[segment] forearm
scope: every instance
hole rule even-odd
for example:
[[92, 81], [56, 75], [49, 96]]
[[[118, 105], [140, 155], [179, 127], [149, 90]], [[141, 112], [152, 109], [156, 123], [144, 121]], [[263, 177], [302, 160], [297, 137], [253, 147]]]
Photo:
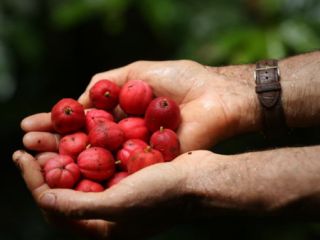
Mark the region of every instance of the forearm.
[[[281, 78], [280, 79], [282, 87], [282, 101], [287, 125], [291, 128], [300, 127], [309, 127], [317, 125], [320, 123], [320, 51], [310, 53], [284, 59], [279, 61], [279, 65]], [[255, 67], [253, 63], [248, 65], [230, 66], [212, 68], [213, 72], [221, 74], [227, 79], [237, 85], [241, 84], [243, 88], [239, 89], [239, 96], [247, 96], [239, 99], [240, 104], [247, 105], [246, 109], [243, 107], [239, 122], [241, 123], [238, 128], [237, 132], [261, 131], [263, 127], [261, 110], [257, 95], [255, 92], [255, 82], [253, 75]], [[245, 95], [242, 91], [246, 91]]]
[[189, 184], [189, 189], [193, 189], [193, 194], [198, 197], [204, 214], [214, 215], [218, 210], [221, 214], [221, 209], [227, 212], [231, 210], [235, 213], [236, 211], [247, 214], [249, 213], [261, 215], [277, 215], [310, 216], [319, 217], [320, 209], [320, 163], [319, 158], [320, 146], [312, 146], [314, 147], [288, 148], [258, 152], [254, 152], [230, 156], [222, 156], [222, 159], [217, 159], [217, 155], [213, 155], [211, 159], [199, 162], [201, 170], [199, 174], [192, 174]]
[[320, 211], [320, 162], [319, 160], [320, 146], [315, 146], [311, 147], [289, 148], [242, 154], [238, 156], [240, 162], [242, 160], [246, 163], [247, 167], [241, 171], [247, 171], [247, 181], [244, 182], [249, 187], [248, 191], [251, 197], [249, 203], [261, 203], [262, 209], [265, 213], [284, 213], [288, 208], [293, 215], [304, 214], [308, 215], [311, 214], [318, 215]]
[[283, 105], [285, 113], [287, 125], [290, 127], [308, 127], [320, 124], [320, 119], [320, 51], [316, 52], [300, 55], [282, 60], [280, 61], [279, 66], [281, 70], [282, 98]]

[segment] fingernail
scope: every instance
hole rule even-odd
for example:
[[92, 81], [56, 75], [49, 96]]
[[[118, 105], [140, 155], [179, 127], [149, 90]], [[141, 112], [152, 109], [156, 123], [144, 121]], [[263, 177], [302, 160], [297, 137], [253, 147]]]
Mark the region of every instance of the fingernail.
[[22, 139], [23, 145], [27, 147], [28, 145], [28, 143], [33, 142], [34, 138], [33, 139], [34, 134], [31, 132], [29, 132], [25, 134], [24, 135]]
[[54, 205], [56, 201], [56, 197], [55, 194], [51, 193], [47, 193], [43, 195], [40, 199], [40, 201], [41, 201], [43, 205], [49, 206], [53, 206]]
[[79, 102], [81, 103], [83, 100], [85, 94], [82, 94], [78, 99]]
[[14, 152], [12, 156], [13, 161], [16, 162], [18, 161], [21, 155], [21, 151], [19, 150], [18, 150]]
[[90, 105], [87, 94], [88, 93], [84, 93], [78, 98], [78, 102], [84, 106], [82, 107], [89, 108], [90, 106]]
[[20, 165], [20, 160], [22, 156], [25, 152], [24, 150], [19, 150], [15, 152], [12, 157], [13, 161], [15, 165], [21, 172], [23, 175], [23, 168], [21, 164]]
[[29, 128], [32, 123], [32, 121], [28, 118], [30, 117], [28, 117], [24, 118], [21, 122], [20, 127], [21, 125], [21, 129], [25, 130]]

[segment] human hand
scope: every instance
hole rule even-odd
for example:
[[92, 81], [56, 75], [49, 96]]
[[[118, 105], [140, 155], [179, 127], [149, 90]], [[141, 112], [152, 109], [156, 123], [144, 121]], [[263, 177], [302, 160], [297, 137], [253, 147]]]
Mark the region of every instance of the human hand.
[[[29, 154], [23, 151], [18, 151], [13, 154], [13, 159], [17, 166], [21, 169], [22, 175], [26, 183], [36, 202], [39, 206], [49, 222], [80, 234], [104, 239], [108, 239], [132, 237], [135, 239], [145, 237], [158, 231], [169, 227], [176, 222], [194, 217], [194, 213], [192, 209], [192, 203], [189, 198], [189, 190], [187, 186], [188, 171], [198, 165], [199, 161], [204, 161], [212, 153], [204, 151], [197, 151], [183, 155], [174, 161], [149, 167], [129, 176], [116, 185], [100, 193], [85, 193], [67, 189], [50, 189], [44, 180], [41, 168], [49, 158], [56, 154], [48, 152], [39, 154], [35, 158]], [[157, 191], [153, 191], [156, 187]]]
[[[182, 152], [186, 152], [190, 150], [208, 148], [218, 141], [225, 138], [246, 130], [252, 130], [255, 125], [249, 108], [253, 104], [249, 94], [251, 86], [242, 81], [234, 81], [212, 68], [203, 66], [191, 61], [171, 61], [169, 62], [137, 62], [122, 68], [109, 71], [95, 75], [84, 94], [78, 99], [86, 108], [91, 106], [88, 95], [88, 91], [95, 82], [101, 79], [108, 79], [115, 82], [121, 86], [129, 79], [140, 79], [148, 82], [152, 87], [156, 96], [167, 96], [173, 98], [180, 106], [182, 117], [182, 123], [178, 131]], [[24, 138], [24, 143], [27, 148], [41, 152], [49, 151], [53, 152], [57, 151], [59, 135], [51, 133], [53, 130], [49, 113], [39, 113], [23, 120], [21, 126], [27, 133]], [[93, 233], [100, 232], [100, 227], [104, 232], [110, 229], [123, 229], [138, 225], [137, 229], [144, 229], [148, 219], [145, 223], [140, 217], [139, 223], [132, 225], [132, 221], [114, 223], [103, 221], [97, 221], [93, 218], [89, 222], [75, 221], [62, 217], [58, 222], [64, 222], [64, 226], [69, 226], [73, 227], [79, 225], [81, 229]], [[178, 180], [173, 175], [164, 173], [159, 166], [154, 166], [154, 177], [166, 176], [165, 182], [172, 178], [173, 183]], [[152, 203], [155, 211], [163, 212], [159, 201], [166, 201], [171, 204], [173, 199], [157, 196]], [[161, 185], [156, 184], [158, 180], [150, 181], [148, 173], [138, 181], [154, 183], [149, 185], [152, 193], [155, 186], [161, 191]], [[141, 184], [140, 191], [131, 190], [132, 194], [136, 193], [142, 196], [149, 196], [148, 186]], [[193, 154], [195, 161], [189, 166], [193, 170], [204, 157]], [[40, 205], [39, 194], [35, 195], [35, 189], [29, 187], [36, 200]], [[188, 208], [182, 204], [180, 209], [173, 204], [175, 210]], [[31, 161], [35, 162], [31, 155], [24, 155]], [[54, 220], [57, 218], [47, 212], [47, 216]], [[114, 220], [112, 215], [106, 215], [107, 220]], [[66, 191], [70, 193], [71, 190], [57, 190], [59, 194]], [[68, 216], [70, 210], [65, 207], [60, 214], [65, 210]], [[49, 191], [42, 179], [43, 188]], [[175, 195], [181, 199], [185, 197], [181, 195]], [[90, 197], [92, 193], [83, 195]], [[117, 190], [108, 190], [106, 192], [112, 192]], [[90, 209], [91, 204], [86, 200], [89, 207]], [[157, 226], [163, 225], [157, 221]], [[121, 201], [129, 200], [124, 197]], [[190, 200], [183, 202], [190, 204]], [[72, 194], [81, 194], [73, 191]], [[176, 217], [182, 215], [176, 213]], [[27, 184], [29, 180], [25, 177]], [[168, 163], [169, 166], [175, 163]], [[127, 181], [133, 178], [134, 174]], [[146, 194], [141, 195], [141, 191]], [[163, 191], [167, 191], [166, 187]]]
[[[87, 108], [91, 107], [89, 96], [89, 90], [93, 84], [102, 79], [108, 79], [116, 83], [121, 86], [128, 80], [139, 79], [148, 82], [153, 89], [156, 96], [167, 96], [175, 100], [180, 106], [182, 117], [182, 123], [178, 130], [178, 134], [181, 144], [181, 151], [186, 152], [190, 150], [201, 149], [208, 149], [216, 143], [221, 140], [243, 132], [256, 130], [259, 126], [259, 122], [257, 112], [256, 96], [254, 94], [253, 87], [254, 82], [244, 74], [252, 74], [248, 69], [242, 70], [239, 74], [239, 79], [224, 73], [223, 69], [207, 67], [192, 61], [183, 60], [179, 61], [171, 61], [157, 62], [141, 61], [133, 63], [121, 68], [97, 74], [92, 79], [86, 90], [78, 100]], [[57, 148], [57, 135], [52, 134], [47, 132], [52, 130], [50, 115], [43, 113], [34, 115], [23, 120], [21, 126], [27, 133], [24, 138], [24, 144], [29, 149], [40, 151], [55, 151]], [[240, 69], [232, 69], [230, 72], [240, 72]], [[50, 148], [44, 149], [44, 145]], [[49, 141], [51, 144], [44, 143]]]
[[226, 156], [217, 154], [207, 151], [193, 151], [181, 155], [171, 162], [156, 164], [143, 169], [129, 176], [114, 186], [100, 193], [84, 193], [66, 189], [49, 189], [43, 178], [41, 167], [53, 153], [42, 153], [35, 158], [23, 151], [14, 152], [13, 160], [21, 170], [26, 183], [37, 203], [42, 209], [48, 219], [69, 229], [73, 229], [78, 233], [90, 235], [101, 238], [108, 239], [132, 237], [136, 238], [147, 236], [172, 225], [179, 221], [206, 217], [211, 218], [226, 214], [265, 215], [305, 217], [318, 219], [320, 206], [319, 183], [320, 179], [319, 146], [288, 148]]

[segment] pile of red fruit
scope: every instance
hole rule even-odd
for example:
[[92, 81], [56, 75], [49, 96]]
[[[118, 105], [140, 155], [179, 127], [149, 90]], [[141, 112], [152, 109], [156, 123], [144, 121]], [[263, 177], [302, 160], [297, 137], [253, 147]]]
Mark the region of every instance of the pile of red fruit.
[[[45, 180], [51, 188], [73, 188], [80, 191], [89, 192], [96, 192], [101, 191], [117, 183], [130, 174], [150, 165], [162, 162], [170, 161], [180, 154], [180, 142], [175, 132], [181, 123], [180, 109], [174, 101], [167, 97], [160, 97], [154, 98], [151, 87], [145, 82], [138, 80], [129, 81], [121, 87], [108, 80], [99, 80], [90, 90], [90, 99], [94, 108], [85, 110], [81, 104], [72, 98], [64, 98], [54, 105], [51, 112], [52, 121], [55, 131], [62, 136], [59, 145], [59, 155], [48, 160], [44, 167]], [[125, 116], [118, 120], [115, 113], [116, 107], [121, 109]]]

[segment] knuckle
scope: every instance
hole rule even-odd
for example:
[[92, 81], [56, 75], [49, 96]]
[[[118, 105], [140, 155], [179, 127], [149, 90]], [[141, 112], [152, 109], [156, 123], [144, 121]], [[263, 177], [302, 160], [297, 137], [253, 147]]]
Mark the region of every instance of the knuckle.
[[142, 65], [146, 63], [148, 61], [142, 60], [138, 60], [133, 62], [129, 65], [135, 66], [138, 65]]
[[185, 65], [194, 65], [196, 62], [192, 60], [188, 59], [182, 59], [178, 61], [180, 64]]
[[98, 73], [94, 74], [91, 78], [91, 83], [94, 83], [102, 79], [103, 73]]
[[13, 157], [13, 161], [16, 166], [19, 170], [22, 176], [23, 174], [24, 176], [24, 163], [26, 158], [25, 157], [26, 152], [24, 150], [20, 150], [20, 151], [15, 153]]
[[145, 67], [151, 64], [156, 63], [155, 61], [142, 60], [138, 60], [136, 61], [135, 61], [130, 64], [129, 63], [129, 67], [136, 68]]

